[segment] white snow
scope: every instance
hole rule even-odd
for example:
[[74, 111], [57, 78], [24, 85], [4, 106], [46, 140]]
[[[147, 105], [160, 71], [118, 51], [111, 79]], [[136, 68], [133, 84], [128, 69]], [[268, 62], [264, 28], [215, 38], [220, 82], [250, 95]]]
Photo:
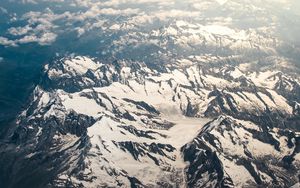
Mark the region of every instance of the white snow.
[[245, 74], [242, 72], [240, 72], [242, 71], [237, 68], [235, 68], [234, 71], [231, 72], [231, 76], [234, 78], [238, 78], [243, 75]]
[[203, 126], [204, 125], [212, 119], [204, 118], [190, 118], [180, 115], [172, 115], [174, 116], [163, 117], [169, 121], [175, 123], [175, 125], [171, 128], [168, 130], [164, 130], [160, 132], [169, 136], [167, 140], [168, 143], [179, 149], [180, 148], [187, 143], [191, 142], [198, 134], [200, 130]]
[[[194, 139], [202, 128], [210, 119], [202, 118], [189, 118], [182, 115], [186, 110], [189, 101], [194, 106], [199, 108], [197, 116], [201, 117], [214, 97], [207, 99], [211, 89], [203, 88], [202, 79], [205, 85], [212, 89], [215, 85], [221, 92], [232, 96], [236, 103], [238, 110], [250, 112], [258, 112], [266, 109], [265, 103], [272, 110], [279, 110], [292, 114], [292, 109], [285, 98], [272, 90], [275, 81], [269, 78], [275, 72], [269, 71], [260, 74], [252, 73], [249, 77], [259, 86], [267, 88], [271, 97], [262, 92], [258, 92], [259, 97], [250, 91], [237, 93], [226, 91], [226, 88], [239, 87], [239, 83], [207, 74], [204, 76], [200, 65], [193, 65], [193, 61], [186, 59], [178, 61], [183, 66], [175, 70], [168, 69], [165, 73], [159, 74], [146, 68], [148, 75], [143, 81], [137, 80], [129, 67], [122, 67], [121, 72], [122, 82], [114, 82], [109, 86], [83, 90], [76, 93], [68, 93], [58, 89], [56, 93], [66, 110], [73, 110], [77, 113], [95, 117], [98, 121], [87, 129], [92, 147], [85, 161], [88, 167], [85, 169], [85, 173], [94, 175], [98, 178], [91, 182], [83, 182], [85, 187], [92, 187], [96, 185], [104, 185], [102, 181], [104, 177], [108, 185], [117, 185], [117, 180], [122, 182], [129, 187], [129, 182], [123, 175], [135, 177], [142, 181], [145, 185], [154, 185], [161, 177], [162, 172], [167, 177], [179, 176], [184, 177], [183, 172], [188, 164], [183, 161], [180, 151], [181, 147]], [[229, 154], [246, 157], [245, 152], [245, 146], [253, 156], [258, 158], [270, 154], [279, 158], [292, 151], [288, 149], [284, 149], [287, 143], [285, 137], [279, 137], [275, 129], [271, 133], [280, 143], [281, 152], [276, 151], [273, 146], [262, 142], [254, 137], [247, 129], [261, 131], [259, 127], [251, 122], [234, 119], [239, 125], [234, 125], [233, 131], [228, 131], [226, 125], [219, 126], [225, 116], [221, 116], [212, 123], [206, 131], [211, 133], [219, 140], [214, 143], [223, 150], [223, 153], [218, 153], [225, 170], [234, 181], [236, 187], [245, 186], [249, 181], [254, 181], [248, 171], [242, 165], [237, 165], [235, 160], [230, 160], [222, 154]], [[169, 144], [177, 149], [172, 152], [166, 152], [167, 157], [152, 153], [150, 153], [160, 161], [160, 166], [155, 165], [154, 161], [146, 155], [142, 156], [136, 161], [130, 153], [119, 148], [118, 142], [131, 142], [142, 145], [154, 143]], [[96, 70], [101, 65], [88, 58], [78, 57], [73, 60], [66, 60], [64, 64], [71, 73], [76, 75], [86, 73], [89, 69]], [[120, 127], [129, 125], [141, 131], [153, 131], [148, 134], [155, 138], [139, 137]], [[136, 102], [144, 102], [158, 110], [160, 114], [153, 114], [132, 102], [125, 100], [130, 99]], [[236, 32], [228, 28], [208, 27], [211, 33], [219, 29], [219, 34], [228, 35]], [[63, 116], [63, 112], [55, 110], [60, 106], [52, 106], [46, 115]], [[39, 100], [40, 105], [44, 105], [49, 102], [51, 96], [43, 92]], [[235, 68], [230, 74], [233, 78], [237, 78], [245, 74], [239, 68]], [[159, 125], [155, 122], [171, 122], [175, 124], [169, 129]], [[131, 120], [118, 116], [128, 112], [135, 120]], [[200, 84], [200, 88], [190, 90], [191, 85], [190, 81]], [[99, 98], [84, 97], [92, 93]], [[209, 61], [203, 57], [195, 57], [194, 59]], [[77, 139], [66, 136], [72, 143]], [[113, 71], [109, 70], [106, 74], [109, 78]], [[225, 100], [224, 107], [231, 109]], [[220, 69], [210, 69], [217, 74]], [[172, 167], [171, 171], [162, 170]], [[94, 82], [85, 78], [85, 82]], [[298, 154], [295, 160], [300, 160]], [[268, 178], [264, 173], [259, 174]], [[207, 143], [212, 149], [215, 147]], [[99, 78], [104, 76], [99, 73]], [[107, 175], [113, 172], [114, 175]], [[225, 66], [224, 71], [228, 70]], [[221, 128], [222, 132], [216, 127]]]
[[289, 105], [287, 100], [282, 96], [280, 95], [276, 92], [272, 90], [268, 90], [268, 91], [272, 96], [273, 100], [274, 99], [276, 107], [275, 105], [276, 110], [277, 109], [281, 109], [280, 110], [284, 111], [289, 114], [292, 114], [293, 108]]
[[[117, 169], [122, 169], [127, 172], [129, 176], [135, 177], [142, 181], [145, 184], [150, 184], [154, 185], [161, 176], [161, 172], [168, 176], [173, 176], [168, 172], [162, 171], [161, 167], [155, 165], [153, 161], [146, 157], [141, 157], [140, 155], [139, 161], [134, 160], [130, 154], [121, 150], [114, 145], [112, 141], [120, 142], [125, 141], [130, 141], [140, 143], [146, 143], [150, 144], [154, 142], [165, 144], [170, 144], [176, 148], [176, 150], [172, 155], [176, 161], [169, 160], [165, 158], [162, 158], [158, 155], [154, 155], [158, 158], [165, 161], [166, 166], [169, 163], [181, 173], [182, 173], [187, 164], [183, 160], [180, 153], [180, 148], [185, 144], [191, 141], [197, 134], [202, 127], [209, 119], [187, 118], [180, 116], [174, 116], [172, 117], [163, 117], [176, 124], [171, 129], [167, 130], [152, 130], [168, 136], [165, 138], [157, 134], [153, 135], [157, 140], [151, 140], [147, 138], [137, 137], [128, 133], [124, 130], [119, 128], [120, 123], [116, 122], [108, 117], [104, 117], [88, 129], [88, 135], [89, 135], [94, 149], [91, 150], [94, 152], [99, 152], [96, 148], [100, 148], [103, 157], [109, 158], [109, 165], [91, 158], [92, 162], [91, 168], [95, 175], [100, 178], [103, 172], [98, 172], [101, 166], [114, 167]], [[134, 126], [139, 129], [145, 129], [136, 125]]]
[[98, 64], [90, 58], [81, 56], [78, 56], [70, 60], [65, 60], [64, 63], [65, 69], [67, 70], [78, 74], [81, 75], [87, 72], [89, 69], [94, 70], [101, 65], [99, 64]]
[[224, 157], [220, 155], [219, 156], [223, 164], [223, 166], [225, 170], [233, 181], [235, 186], [238, 187], [243, 187], [248, 184], [249, 184], [249, 181], [254, 182], [256, 182], [255, 181], [251, 175], [245, 167], [241, 165], [237, 165], [234, 161], [229, 160]]
[[215, 0], [221, 5], [225, 4], [228, 0]]
[[278, 73], [278, 71], [264, 71], [266, 72], [252, 73], [250, 74], [249, 77], [254, 83], [257, 83], [255, 84], [262, 87], [266, 87], [270, 89], [273, 89], [276, 82], [277, 82], [276, 78], [275, 80], [268, 79], [272, 76]]
[[72, 109], [76, 111], [78, 113], [96, 117], [100, 116], [98, 115], [105, 110], [100, 106], [98, 105], [94, 99], [89, 99], [85, 97], [82, 97], [75, 93], [76, 94], [68, 95], [62, 95], [60, 96], [62, 100], [63, 105], [67, 108], [65, 109]]
[[296, 183], [296, 184], [290, 187], [291, 188], [300, 188], [300, 183]]

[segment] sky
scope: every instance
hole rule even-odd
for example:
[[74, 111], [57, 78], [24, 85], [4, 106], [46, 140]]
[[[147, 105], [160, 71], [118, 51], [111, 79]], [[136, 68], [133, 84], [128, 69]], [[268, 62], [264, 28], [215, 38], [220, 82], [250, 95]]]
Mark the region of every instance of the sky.
[[[156, 21], [167, 21], [176, 18], [193, 19], [195, 20], [210, 17], [224, 16], [222, 14], [212, 13], [220, 9], [229, 9], [233, 7], [258, 17], [261, 16], [262, 12], [274, 14], [278, 14], [283, 17], [286, 16], [294, 16], [294, 14], [299, 14], [298, 8], [300, 8], [298, 1], [294, 0], [245, 0], [241, 1], [225, 0], [214, 0], [198, 1], [194, 0], [178, 1], [167, 0], [163, 1], [159, 0], [112, 0], [110, 1], [80, 0], [7, 0], [0, 3], [0, 13], [7, 17], [7, 29], [3, 30], [0, 35], [0, 45], [7, 46], [17, 46], [33, 42], [42, 45], [49, 45], [56, 41], [59, 36], [66, 32], [76, 32], [78, 37], [80, 37], [87, 32], [94, 30], [105, 28], [105, 24], [115, 23], [115, 25], [111, 25], [110, 30], [118, 30], [120, 25], [119, 21], [112, 21], [112, 19], [121, 19], [122, 23], [127, 23], [128, 27], [137, 27], [141, 25], [150, 24]], [[234, 15], [226, 14], [235, 20], [242, 19]], [[128, 17], [123, 20], [122, 17]]]

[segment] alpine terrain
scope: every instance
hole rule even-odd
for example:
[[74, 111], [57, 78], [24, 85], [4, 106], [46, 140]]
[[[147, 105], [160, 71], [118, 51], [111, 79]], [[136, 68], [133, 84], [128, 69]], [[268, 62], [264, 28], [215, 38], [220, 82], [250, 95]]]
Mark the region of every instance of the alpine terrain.
[[[57, 54], [52, 61], [44, 65], [39, 81], [34, 88], [25, 106], [18, 115], [0, 145], [0, 188], [50, 187], [131, 187], [146, 188], [167, 187], [207, 188], [260, 187], [300, 187], [300, 44], [285, 35], [287, 25], [299, 25], [298, 14], [290, 12], [295, 18], [289, 23], [283, 20], [284, 12], [279, 12], [291, 1], [256, 1], [214, 0], [178, 2], [174, 1], [104, 1], [100, 3], [90, 0], [83, 3], [81, 12], [56, 13], [50, 9], [40, 13], [32, 12], [22, 18], [33, 26], [47, 22], [58, 25], [47, 29], [58, 29], [63, 21], [67, 28], [72, 24], [77, 24], [78, 37], [87, 37], [88, 32], [102, 31], [95, 35], [103, 37], [102, 47], [97, 49], [91, 48], [95, 53], [74, 52]], [[81, 23], [91, 23], [82, 27]], [[52, 1], [58, 4], [65, 1]], [[296, 32], [288, 35], [294, 37]]]

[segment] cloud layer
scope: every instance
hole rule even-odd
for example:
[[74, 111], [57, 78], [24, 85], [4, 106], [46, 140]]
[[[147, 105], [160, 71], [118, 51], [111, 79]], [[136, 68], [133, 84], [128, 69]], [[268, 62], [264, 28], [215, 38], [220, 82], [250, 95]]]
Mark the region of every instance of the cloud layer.
[[[5, 34], [0, 37], [0, 45], [9, 46], [16, 46], [28, 43], [37, 43], [41, 45], [51, 45], [62, 34], [76, 32], [78, 37], [83, 37], [87, 32], [98, 30], [102, 32], [114, 32], [127, 31], [128, 33], [142, 28], [150, 28], [155, 26], [160, 27], [175, 20], [180, 20], [187, 21], [191, 23], [199, 23], [203, 22], [224, 25], [234, 28], [236, 23], [246, 21], [254, 28], [263, 25], [269, 25], [272, 13], [267, 4], [274, 6], [280, 4], [287, 8], [291, 5], [292, 0], [256, 0], [252, 1], [246, 0], [241, 1], [229, 0], [210, 0], [198, 1], [194, 0], [178, 1], [167, 0], [163, 1], [159, 0], [121, 0], [101, 1], [87, 0], [83, 1], [79, 0], [24, 0], [20, 1], [10, 0], [10, 3], [16, 3], [21, 9], [23, 5], [30, 4], [34, 7], [39, 7], [40, 11], [30, 11], [18, 16], [10, 12], [12, 24], [21, 22], [20, 26], [13, 26], [8, 28]], [[4, 13], [9, 13], [5, 8], [0, 7], [0, 11]], [[254, 21], [261, 24], [254, 27]], [[273, 26], [277, 24], [276, 20], [273, 20]], [[241, 18], [246, 19], [241, 21]]]

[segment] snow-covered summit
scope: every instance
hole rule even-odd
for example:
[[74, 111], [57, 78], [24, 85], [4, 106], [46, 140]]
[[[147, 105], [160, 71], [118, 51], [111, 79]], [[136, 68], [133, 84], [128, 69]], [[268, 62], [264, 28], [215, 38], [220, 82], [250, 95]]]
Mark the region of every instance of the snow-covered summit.
[[[19, 159], [20, 168], [29, 168], [37, 163], [42, 163], [35, 173], [51, 167], [48, 185], [56, 187], [63, 186], [95, 187], [99, 186], [126, 187], [134, 186], [147, 187], [151, 186], [192, 187], [204, 186], [208, 187], [218, 185], [235, 187], [263, 185], [287, 186], [297, 182], [297, 173], [295, 169], [299, 168], [299, 129], [293, 119], [297, 118], [295, 101], [299, 95], [291, 96], [290, 91], [299, 88], [298, 81], [277, 71], [269, 71], [259, 73], [245, 71], [242, 66], [216, 63], [210, 63], [193, 59], [180, 60], [178, 64], [169, 64], [165, 70], [153, 69], [142, 63], [126, 61], [115, 61], [109, 64], [101, 63], [91, 58], [79, 56], [74, 58], [63, 58], [45, 67], [45, 74], [40, 85], [35, 88], [30, 106], [18, 117], [18, 126], [10, 138], [10, 145], [5, 147], [6, 155], [12, 155], [15, 150], [24, 157]], [[31, 183], [31, 178], [21, 173], [20, 169], [15, 169], [15, 174], [20, 177], [20, 182], [25, 178]], [[277, 87], [280, 82], [286, 83], [287, 87]], [[43, 163], [43, 157], [48, 157], [47, 162]]]

